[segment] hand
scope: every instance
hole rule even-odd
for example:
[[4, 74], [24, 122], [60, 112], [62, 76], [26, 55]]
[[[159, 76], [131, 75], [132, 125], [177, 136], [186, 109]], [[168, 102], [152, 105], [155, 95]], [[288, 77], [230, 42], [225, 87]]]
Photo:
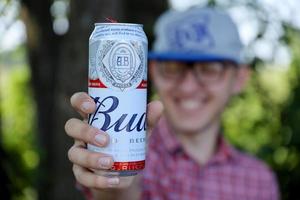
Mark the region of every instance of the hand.
[[[87, 93], [80, 92], [74, 94], [71, 98], [71, 105], [84, 119], [83, 121], [78, 119], [73, 118], [68, 120], [65, 125], [65, 132], [75, 141], [73, 146], [69, 149], [68, 154], [69, 159], [73, 164], [73, 172], [77, 181], [85, 187], [102, 189], [109, 188], [123, 188], [127, 187], [131, 184], [133, 177], [119, 178], [121, 177], [106, 177], [97, 175], [90, 169], [101, 170], [106, 170], [111, 168], [113, 164], [113, 160], [111, 156], [96, 152], [92, 152], [86, 149], [86, 144], [89, 143], [101, 147], [108, 145], [109, 139], [109, 135], [102, 131], [89, 125], [87, 121], [88, 114], [93, 113], [96, 107], [96, 106], [93, 100]], [[153, 101], [147, 105], [147, 134], [150, 134], [162, 113], [163, 107], [160, 101]]]

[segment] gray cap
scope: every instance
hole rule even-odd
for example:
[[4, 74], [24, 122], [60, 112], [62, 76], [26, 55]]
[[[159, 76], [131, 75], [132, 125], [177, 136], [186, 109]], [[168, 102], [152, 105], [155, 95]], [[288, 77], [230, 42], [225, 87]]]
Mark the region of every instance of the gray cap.
[[194, 61], [206, 61], [229, 60], [238, 63], [243, 63], [242, 54], [243, 46], [236, 26], [233, 21], [227, 13], [219, 9], [206, 7], [205, 8], [195, 7], [185, 11], [178, 11], [172, 10], [168, 11], [159, 18], [155, 26], [155, 31], [156, 39], [154, 43], [153, 51], [149, 51], [148, 59], [163, 60]]

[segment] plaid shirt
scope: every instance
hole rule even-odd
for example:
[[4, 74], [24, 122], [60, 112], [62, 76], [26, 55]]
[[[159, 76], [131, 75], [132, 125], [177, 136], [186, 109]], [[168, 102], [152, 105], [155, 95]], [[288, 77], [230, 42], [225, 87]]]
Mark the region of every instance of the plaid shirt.
[[[182, 147], [168, 126], [165, 119], [161, 119], [158, 125], [154, 130], [150, 139], [146, 163], [146, 167], [142, 173], [142, 200], [279, 200], [279, 194], [276, 179], [272, 171], [263, 163], [255, 158], [240, 152], [231, 147], [221, 136], [218, 145], [218, 149], [216, 153], [208, 163], [202, 166], [197, 163], [188, 155], [184, 151]], [[88, 200], [93, 200], [90, 193], [86, 188], [82, 191], [85, 193]]]
[[146, 161], [147, 161], [146, 168], [143, 173], [143, 200], [278, 200], [279, 196], [276, 179], [271, 170], [264, 164], [255, 158], [240, 152], [231, 147], [221, 136], [218, 145], [218, 149], [216, 153], [208, 163], [204, 165], [200, 165], [193, 160], [190, 156], [185, 153], [182, 147], [168, 126], [165, 119], [162, 119], [154, 131], [149, 143], [149, 149]]

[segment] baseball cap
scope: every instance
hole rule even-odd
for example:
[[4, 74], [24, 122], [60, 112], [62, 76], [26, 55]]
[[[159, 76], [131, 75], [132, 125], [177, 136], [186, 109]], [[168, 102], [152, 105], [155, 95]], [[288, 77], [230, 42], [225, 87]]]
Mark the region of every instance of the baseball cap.
[[168, 11], [160, 17], [155, 25], [155, 29], [154, 29], [156, 37], [152, 51], [149, 51], [148, 58], [154, 60], [166, 60], [189, 61], [216, 61], [229, 60], [238, 63], [243, 63], [242, 53], [243, 48], [237, 28], [230, 16], [225, 12], [218, 8], [202, 7], [194, 7], [184, 11], [178, 11], [172, 10]]

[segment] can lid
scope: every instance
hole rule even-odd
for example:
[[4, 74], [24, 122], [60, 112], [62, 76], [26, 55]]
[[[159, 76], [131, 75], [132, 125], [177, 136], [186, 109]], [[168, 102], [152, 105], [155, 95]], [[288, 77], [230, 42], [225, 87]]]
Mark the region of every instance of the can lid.
[[121, 23], [117, 22], [115, 23], [109, 22], [106, 22], [102, 23], [94, 23], [95, 26], [101, 26], [105, 25], [105, 26], [109, 25], [112, 26], [110, 25], [123, 26], [138, 26], [143, 27], [143, 24], [128, 23]]

